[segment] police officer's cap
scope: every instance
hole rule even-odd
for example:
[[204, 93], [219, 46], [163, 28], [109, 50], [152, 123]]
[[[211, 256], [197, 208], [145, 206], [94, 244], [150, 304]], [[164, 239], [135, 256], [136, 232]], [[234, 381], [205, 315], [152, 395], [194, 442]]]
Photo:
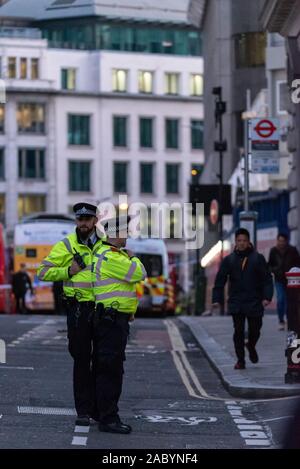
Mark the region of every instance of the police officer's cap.
[[127, 230], [129, 224], [132, 219], [132, 217], [123, 215], [123, 216], [118, 217], [109, 219], [102, 223], [106, 234], [108, 235], [113, 234], [111, 235], [118, 233], [118, 232]]
[[91, 204], [87, 203], [78, 203], [73, 206], [73, 210], [75, 214], [76, 218], [78, 218], [84, 216], [95, 216], [96, 218], [97, 207]]

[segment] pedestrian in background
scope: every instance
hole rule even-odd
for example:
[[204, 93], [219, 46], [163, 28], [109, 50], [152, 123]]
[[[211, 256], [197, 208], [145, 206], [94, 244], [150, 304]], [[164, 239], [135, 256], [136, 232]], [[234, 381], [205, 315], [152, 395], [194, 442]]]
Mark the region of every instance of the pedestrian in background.
[[287, 312], [287, 281], [284, 273], [287, 272], [293, 267], [300, 267], [300, 256], [297, 249], [289, 244], [287, 235], [283, 233], [279, 233], [277, 237], [277, 244], [270, 251], [268, 264], [270, 269], [274, 276], [274, 280], [277, 300], [277, 311], [279, 323], [279, 330], [285, 330], [285, 320]]
[[[214, 307], [219, 306], [224, 300], [224, 288], [227, 281], [229, 281], [228, 302], [228, 313], [232, 315], [233, 320], [234, 332], [233, 340], [238, 361], [236, 363], [234, 369], [245, 369], [245, 345], [248, 350], [251, 363], [257, 363], [259, 358], [255, 347], [260, 336], [260, 332], [262, 325], [262, 319], [264, 312], [264, 308], [271, 302], [273, 294], [273, 286], [272, 277], [270, 273], [264, 256], [256, 251], [250, 241], [249, 232], [243, 228], [239, 228], [235, 234], [235, 248], [233, 252], [224, 258], [216, 277], [212, 295], [212, 302]], [[245, 344], [245, 322], [247, 318], [248, 324], [248, 342]]]
[[19, 271], [13, 274], [12, 279], [12, 290], [15, 297], [16, 303], [16, 312], [22, 314], [26, 314], [27, 310], [25, 302], [25, 297], [28, 290], [30, 290], [33, 296], [33, 291], [31, 279], [28, 273], [27, 273], [25, 264], [21, 263]]

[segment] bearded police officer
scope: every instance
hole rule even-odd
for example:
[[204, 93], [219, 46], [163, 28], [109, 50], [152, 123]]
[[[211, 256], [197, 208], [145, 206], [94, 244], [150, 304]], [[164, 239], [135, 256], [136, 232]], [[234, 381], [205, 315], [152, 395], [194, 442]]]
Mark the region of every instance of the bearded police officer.
[[76, 232], [69, 235], [61, 241], [54, 245], [50, 253], [42, 262], [38, 270], [38, 279], [45, 281], [63, 281], [63, 286], [67, 315], [68, 337], [69, 341], [68, 348], [74, 361], [73, 374], [73, 385], [75, 405], [78, 416], [76, 420], [76, 425], [89, 425], [91, 416], [97, 419], [95, 390], [94, 363], [91, 367], [92, 358], [93, 324], [95, 309], [94, 293], [92, 287], [91, 272], [93, 257], [101, 245], [101, 241], [97, 236], [95, 227], [97, 220], [96, 213], [97, 207], [87, 203], [77, 203], [73, 208], [76, 218]]
[[125, 351], [129, 329], [129, 321], [133, 320], [137, 307], [136, 284], [145, 278], [146, 272], [142, 263], [131, 251], [125, 249], [129, 217], [120, 216], [119, 218], [111, 219], [103, 224], [107, 239], [100, 244], [94, 252], [93, 282], [96, 307], [95, 346], [96, 358], [97, 402], [99, 418], [99, 431], [127, 434], [131, 432], [131, 426], [122, 423], [118, 414], [118, 402], [121, 394], [123, 377], [123, 362], [125, 358]]

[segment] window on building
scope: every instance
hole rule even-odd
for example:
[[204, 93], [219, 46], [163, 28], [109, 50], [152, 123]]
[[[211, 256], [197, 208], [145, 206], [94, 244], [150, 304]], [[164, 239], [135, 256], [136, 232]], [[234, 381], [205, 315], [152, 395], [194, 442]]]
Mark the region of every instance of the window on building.
[[18, 199], [18, 213], [19, 219], [25, 216], [30, 215], [34, 213], [41, 212], [45, 212], [46, 208], [46, 196], [44, 195], [37, 195], [19, 194]]
[[61, 70], [61, 85], [62, 89], [67, 90], [75, 90], [76, 86], [76, 69], [74, 68], [64, 68], [62, 69]]
[[81, 161], [69, 161], [69, 191], [76, 192], [91, 192], [91, 183], [90, 179], [91, 175], [91, 162]]
[[0, 194], [0, 222], [3, 224], [5, 224], [5, 194]]
[[266, 32], [250, 32], [246, 33], [239, 34], [235, 36], [235, 51], [236, 67], [238, 68], [253, 67], [264, 66], [265, 64], [266, 36]]
[[20, 61], [20, 78], [22, 79], [26, 79], [27, 77], [27, 58], [21, 58]]
[[165, 127], [166, 147], [168, 149], [178, 149], [179, 147], [179, 119], [166, 119], [165, 122]]
[[147, 71], [139, 71], [139, 92], [142, 93], [146, 93], [150, 94], [153, 93], [153, 72]]
[[166, 73], [165, 76], [165, 93], [167, 94], [174, 95], [178, 95], [179, 93], [179, 74], [177, 73]]
[[178, 194], [179, 192], [179, 179], [180, 165], [178, 164], [173, 164], [169, 163], [171, 164], [166, 164], [166, 193], [171, 194]]
[[201, 120], [192, 120], [190, 121], [191, 133], [191, 148], [194, 149], [203, 149], [203, 134], [204, 130], [203, 125], [203, 121]]
[[0, 133], [4, 133], [5, 127], [5, 108], [4, 104], [0, 104]]
[[113, 145], [116, 147], [127, 147], [127, 117], [125, 116], [113, 116]]
[[153, 118], [140, 118], [140, 147], [143, 148], [152, 148], [153, 146]]
[[45, 179], [45, 153], [44, 149], [26, 148], [20, 148], [18, 152], [18, 175], [19, 179]]
[[9, 79], [13, 79], [16, 78], [17, 74], [16, 76], [17, 71], [16, 64], [16, 57], [8, 57], [8, 77]]
[[153, 184], [154, 168], [154, 164], [152, 163], [141, 163], [140, 168], [140, 191], [141, 193], [145, 193], [152, 194], [153, 192]]
[[124, 162], [114, 162], [114, 192], [119, 193], [126, 193], [127, 191], [127, 173], [128, 163]]
[[39, 77], [39, 59], [35, 58], [34, 58], [32, 59], [31, 60], [31, 79], [38, 79]]
[[5, 155], [4, 148], [0, 148], [0, 180], [4, 180], [5, 178]]
[[191, 167], [191, 183], [194, 184], [199, 184], [200, 181], [200, 177], [202, 173], [203, 169], [203, 165], [197, 164], [192, 164]]
[[41, 134], [45, 132], [45, 104], [29, 103], [19, 103], [17, 109], [17, 113], [18, 133], [30, 133]]
[[190, 95], [193, 96], [202, 96], [203, 94], [203, 76], [200, 74], [191, 74], [190, 79]]
[[68, 114], [68, 141], [69, 145], [90, 145], [90, 116], [86, 115]]
[[125, 70], [118, 69], [114, 69], [112, 73], [113, 85], [113, 91], [116, 92], [126, 92], [127, 90], [127, 75], [129, 73]]
[[286, 81], [277, 81], [276, 86], [276, 108], [277, 114], [287, 114], [289, 95], [289, 90]]

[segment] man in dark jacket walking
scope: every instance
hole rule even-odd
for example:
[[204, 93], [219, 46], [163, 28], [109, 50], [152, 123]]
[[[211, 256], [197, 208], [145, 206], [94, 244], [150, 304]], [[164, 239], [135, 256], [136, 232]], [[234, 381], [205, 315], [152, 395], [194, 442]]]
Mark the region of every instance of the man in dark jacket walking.
[[24, 314], [27, 312], [25, 302], [25, 296], [28, 289], [30, 289], [33, 295], [33, 291], [32, 284], [30, 277], [26, 271], [26, 265], [21, 263], [19, 271], [13, 274], [12, 281], [12, 290], [16, 300], [16, 312], [19, 313]]
[[256, 252], [250, 242], [249, 232], [243, 228], [239, 228], [235, 234], [235, 240], [236, 244], [234, 252], [224, 258], [216, 277], [212, 296], [213, 306], [219, 305], [223, 303], [225, 283], [229, 280], [228, 303], [228, 312], [233, 316], [234, 334], [233, 338], [236, 353], [238, 360], [234, 367], [236, 369], [245, 369], [245, 320], [248, 319], [248, 341], [246, 344], [251, 362], [257, 363], [259, 359], [255, 347], [260, 335], [260, 330], [262, 326], [262, 320], [264, 309], [271, 301], [273, 294], [273, 287], [272, 278], [265, 260], [264, 256]]
[[279, 322], [279, 330], [284, 330], [285, 326], [285, 318], [287, 310], [287, 281], [284, 273], [287, 272], [293, 267], [300, 267], [300, 255], [296, 248], [288, 243], [288, 239], [287, 235], [283, 233], [279, 233], [277, 237], [277, 245], [270, 250], [268, 265], [271, 271], [274, 275], [275, 285], [277, 300], [277, 311]]

